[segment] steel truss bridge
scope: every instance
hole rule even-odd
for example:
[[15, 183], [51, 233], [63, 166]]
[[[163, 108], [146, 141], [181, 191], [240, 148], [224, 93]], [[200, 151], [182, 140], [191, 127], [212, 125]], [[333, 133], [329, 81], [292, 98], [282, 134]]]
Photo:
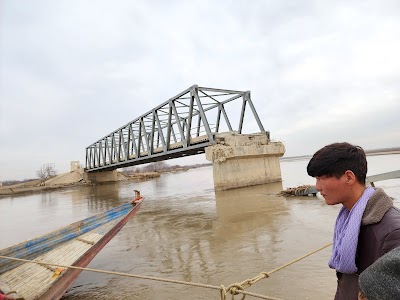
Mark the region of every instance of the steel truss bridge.
[[[205, 147], [215, 144], [215, 135], [222, 132], [233, 131], [242, 133], [245, 116], [247, 122], [257, 124], [260, 132], [265, 133], [269, 140], [269, 132], [265, 131], [250, 97], [250, 91], [239, 91], [201, 87], [194, 85], [148, 112], [100, 139], [86, 148], [86, 168], [87, 172], [110, 170], [169, 159], [204, 153]], [[238, 116], [238, 106], [242, 108]], [[246, 111], [247, 105], [251, 110]], [[234, 121], [236, 126], [232, 127]]]

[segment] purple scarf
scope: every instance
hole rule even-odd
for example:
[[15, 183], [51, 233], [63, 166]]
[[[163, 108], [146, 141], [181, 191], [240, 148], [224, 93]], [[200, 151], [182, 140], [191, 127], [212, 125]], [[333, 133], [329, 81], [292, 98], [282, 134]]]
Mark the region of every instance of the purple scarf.
[[358, 269], [355, 262], [355, 258], [357, 249], [360, 226], [363, 214], [369, 199], [375, 191], [372, 187], [367, 187], [360, 198], [349, 212], [343, 205], [337, 217], [334, 232], [332, 255], [329, 261], [329, 267], [339, 272], [349, 274], [356, 273]]

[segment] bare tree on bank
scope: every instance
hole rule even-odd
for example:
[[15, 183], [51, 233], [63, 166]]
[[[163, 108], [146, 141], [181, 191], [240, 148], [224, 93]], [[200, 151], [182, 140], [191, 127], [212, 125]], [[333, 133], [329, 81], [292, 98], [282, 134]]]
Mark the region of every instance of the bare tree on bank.
[[55, 165], [52, 163], [46, 163], [48, 164], [43, 164], [41, 168], [40, 169], [36, 171], [36, 175], [37, 175], [40, 180], [41, 178], [41, 184], [42, 184], [47, 180], [57, 175], [57, 171], [55, 169]]

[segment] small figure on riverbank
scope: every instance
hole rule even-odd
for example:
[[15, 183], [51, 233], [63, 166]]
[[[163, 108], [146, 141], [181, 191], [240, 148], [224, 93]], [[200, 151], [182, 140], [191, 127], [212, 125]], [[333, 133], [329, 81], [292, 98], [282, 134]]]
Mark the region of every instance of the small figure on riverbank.
[[314, 154], [307, 167], [308, 174], [316, 179], [316, 188], [321, 194], [328, 205], [343, 204], [337, 217], [334, 232], [332, 255], [329, 261], [329, 267], [336, 270], [338, 283], [335, 300], [358, 300], [358, 276], [381, 256], [400, 245], [400, 211], [393, 206], [392, 200], [381, 188], [366, 187], [367, 162], [365, 152], [361, 147], [352, 145], [348, 143], [335, 143], [323, 147]]
[[360, 287], [359, 300], [385, 300], [400, 299], [400, 247], [397, 247], [378, 259], [363, 272], [359, 275], [359, 285]]

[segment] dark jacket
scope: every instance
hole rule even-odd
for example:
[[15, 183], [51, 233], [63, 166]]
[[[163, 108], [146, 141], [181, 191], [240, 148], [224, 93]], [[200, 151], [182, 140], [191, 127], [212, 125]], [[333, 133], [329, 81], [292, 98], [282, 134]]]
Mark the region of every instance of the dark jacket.
[[358, 300], [358, 275], [380, 257], [386, 253], [400, 245], [400, 210], [394, 207], [391, 199], [382, 189], [378, 188], [368, 201], [363, 215], [360, 229], [356, 259], [356, 264], [359, 272], [352, 274], [347, 274], [337, 273], [338, 283], [335, 300]]

